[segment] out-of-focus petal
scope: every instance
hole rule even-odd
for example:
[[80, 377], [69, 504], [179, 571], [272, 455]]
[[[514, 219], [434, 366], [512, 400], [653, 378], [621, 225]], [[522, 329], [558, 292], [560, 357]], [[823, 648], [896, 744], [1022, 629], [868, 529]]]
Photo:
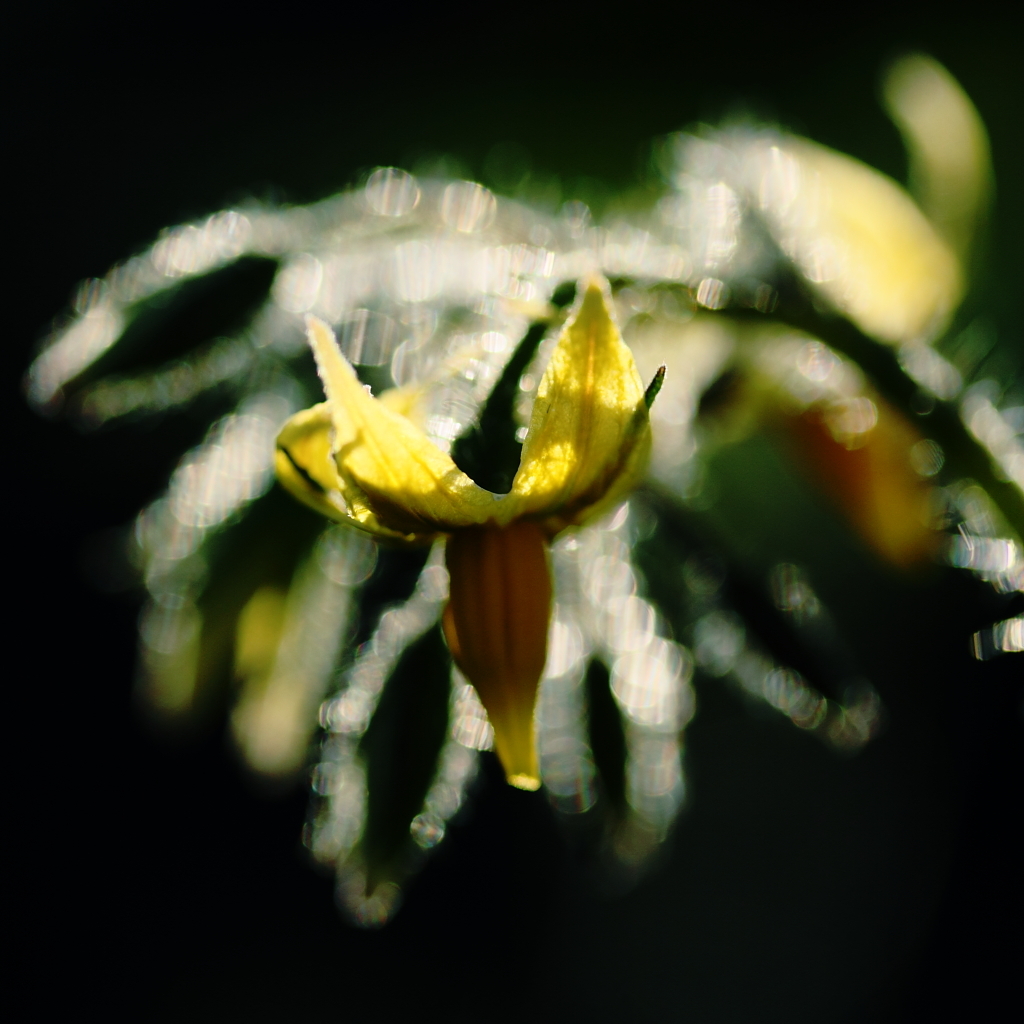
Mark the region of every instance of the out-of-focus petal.
[[991, 156], [987, 134], [980, 116], [961, 86], [941, 64], [926, 55], [914, 54], [897, 61], [886, 75], [883, 91], [886, 108], [902, 135], [910, 156], [910, 184], [925, 213], [963, 258], [968, 254], [973, 236], [990, 197], [992, 186]]
[[518, 471], [513, 482], [511, 497], [516, 500], [516, 515], [544, 515], [550, 532], [581, 521], [620, 500], [642, 473], [650, 450], [650, 424], [642, 383], [631, 354], [610, 314], [603, 283], [592, 280], [587, 286], [578, 312], [564, 329], [540, 383]]
[[241, 611], [236, 625], [234, 673], [242, 688], [232, 718], [232, 730], [240, 751], [249, 766], [262, 776], [284, 778], [301, 769], [316, 722], [316, 711], [335, 672], [337, 661], [353, 610], [352, 590], [324, 571], [324, 554], [330, 549], [322, 542], [296, 571], [286, 590], [272, 583], [258, 588]]
[[802, 139], [790, 138], [779, 145], [766, 145], [755, 160], [759, 203], [776, 239], [813, 286], [866, 333], [890, 343], [929, 339], [938, 333], [962, 297], [962, 275], [957, 257], [909, 196], [896, 182], [854, 159]]
[[418, 381], [414, 383], [388, 389], [384, 391], [377, 397], [379, 402], [391, 411], [420, 426], [420, 408], [424, 401], [429, 387], [423, 383]]

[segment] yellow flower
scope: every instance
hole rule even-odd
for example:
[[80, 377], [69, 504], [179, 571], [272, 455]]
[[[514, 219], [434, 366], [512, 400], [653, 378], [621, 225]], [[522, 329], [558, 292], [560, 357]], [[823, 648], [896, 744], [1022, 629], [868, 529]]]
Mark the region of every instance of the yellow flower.
[[779, 146], [766, 148], [761, 157], [760, 202], [777, 242], [821, 295], [868, 334], [891, 345], [933, 339], [945, 325], [963, 296], [963, 273], [955, 254], [903, 188], [887, 176], [850, 157], [803, 139], [791, 138]]
[[610, 315], [605, 283], [592, 279], [557, 342], [539, 386], [518, 469], [508, 494], [497, 495], [480, 487], [404, 415], [409, 395], [399, 388], [372, 398], [341, 353], [329, 326], [314, 318], [308, 319], [308, 334], [328, 400], [291, 418], [278, 437], [278, 478], [295, 496], [326, 515], [392, 542], [424, 543], [447, 534], [446, 555], [451, 584], [443, 626], [454, 660], [477, 690], [495, 730], [495, 748], [511, 784], [531, 790], [540, 786], [532, 713], [545, 661], [552, 591], [547, 545], [561, 531], [600, 514], [622, 499], [642, 473], [650, 450], [649, 403], [632, 357]]

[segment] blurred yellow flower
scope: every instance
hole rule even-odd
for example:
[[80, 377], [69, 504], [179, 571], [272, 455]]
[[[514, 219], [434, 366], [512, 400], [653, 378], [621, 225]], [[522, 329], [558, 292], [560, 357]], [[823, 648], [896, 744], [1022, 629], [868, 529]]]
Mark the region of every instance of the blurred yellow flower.
[[901, 133], [908, 152], [911, 189], [923, 211], [962, 261], [966, 263], [993, 191], [990, 145], [983, 121], [967, 94], [944, 66], [924, 54], [911, 54], [895, 62], [883, 81], [883, 97], [887, 111]]
[[442, 622], [455, 661], [477, 690], [494, 728], [496, 750], [511, 784], [531, 790], [540, 786], [532, 713], [545, 661], [552, 592], [547, 545], [562, 530], [597, 516], [620, 501], [642, 474], [651, 447], [648, 401], [633, 359], [610, 315], [606, 283], [595, 279], [586, 284], [580, 304], [561, 334], [540, 383], [518, 469], [508, 494], [495, 494], [479, 486], [402, 413], [408, 409], [408, 395], [398, 388], [373, 398], [342, 355], [330, 327], [310, 316], [308, 334], [328, 400], [291, 418], [278, 436], [276, 466], [279, 479], [296, 497], [334, 520], [348, 523], [385, 541], [417, 544], [445, 535], [451, 597]]
[[790, 137], [778, 145], [764, 146], [754, 162], [759, 173], [758, 198], [776, 241], [819, 295], [873, 338], [892, 344], [929, 340], [939, 335], [963, 296], [963, 272], [956, 255], [902, 187], [887, 176], [850, 157], [804, 139]]

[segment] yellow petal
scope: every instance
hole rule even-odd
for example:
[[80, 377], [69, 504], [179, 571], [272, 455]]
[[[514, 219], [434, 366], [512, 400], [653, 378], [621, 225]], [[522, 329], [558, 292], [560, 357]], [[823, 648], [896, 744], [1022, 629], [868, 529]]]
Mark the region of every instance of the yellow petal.
[[455, 661], [477, 691], [494, 730], [495, 748], [510, 783], [521, 789], [537, 789], [540, 783], [533, 719], [538, 687], [545, 663], [552, 590], [545, 532], [539, 522], [518, 521], [506, 528], [488, 527], [462, 530], [447, 539], [446, 558], [450, 576], [450, 601], [443, 620], [446, 637]]
[[381, 392], [377, 400], [393, 412], [412, 422], [416, 425], [420, 425], [421, 419], [420, 409], [424, 403], [426, 389], [421, 382], [417, 382], [399, 387], [394, 387]]
[[278, 480], [291, 494], [316, 511], [336, 521], [346, 522], [382, 538], [407, 541], [418, 539], [390, 529], [381, 522], [369, 506], [363, 494], [339, 475], [331, 451], [331, 415], [328, 403], [322, 403], [289, 418], [278, 436], [274, 462]]
[[910, 158], [910, 179], [913, 190], [925, 213], [963, 259], [969, 254], [971, 243], [992, 191], [991, 157], [986, 130], [978, 112], [953, 76], [933, 58], [916, 54], [901, 59], [888, 71], [883, 88], [883, 96], [890, 116], [901, 132]]
[[781, 245], [817, 289], [867, 333], [891, 344], [931, 337], [940, 329], [960, 300], [963, 282], [957, 258], [903, 189], [890, 178], [849, 157], [795, 137], [782, 146], [765, 150], [760, 188], [761, 204]]
[[302, 411], [288, 419], [278, 436], [275, 458], [277, 476], [282, 485], [301, 501], [330, 518], [341, 521], [348, 518], [342, 495], [343, 483], [337, 472], [330, 454], [330, 412], [326, 402]]
[[603, 284], [595, 280], [588, 283], [578, 313], [565, 327], [541, 381], [511, 496], [517, 501], [517, 514], [546, 514], [549, 531], [553, 533], [570, 524], [577, 523], [621, 499], [643, 471], [650, 445], [650, 425], [642, 384], [632, 356], [611, 317]]
[[509, 512], [492, 494], [479, 487], [414, 425], [368, 393], [340, 351], [330, 327], [311, 316], [308, 320], [308, 333], [327, 396], [333, 428], [332, 455], [347, 493], [362, 495], [367, 507], [382, 525], [402, 535], [425, 535], [484, 523]]

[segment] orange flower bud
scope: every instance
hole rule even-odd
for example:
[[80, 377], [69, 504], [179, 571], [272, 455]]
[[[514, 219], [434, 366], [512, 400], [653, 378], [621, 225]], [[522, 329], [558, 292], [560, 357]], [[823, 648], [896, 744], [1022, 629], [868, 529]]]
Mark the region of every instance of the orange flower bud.
[[450, 601], [443, 618], [445, 634], [456, 663], [478, 692], [494, 730], [496, 751], [511, 785], [534, 791], [540, 784], [533, 718], [539, 682], [545, 665], [552, 594], [546, 535], [538, 523], [522, 519], [505, 527], [486, 526], [453, 532], [447, 542], [447, 564], [450, 576]]
[[[913, 469], [911, 450], [922, 436], [892, 407], [876, 396], [873, 401], [863, 398], [824, 409], [816, 406], [786, 421], [802, 462], [816, 483], [840, 509], [864, 541], [889, 563], [905, 569], [928, 560], [936, 553], [939, 535], [929, 526], [932, 485]], [[848, 431], [846, 422], [860, 412], [859, 402], [871, 410], [871, 422], [864, 423], [862, 431]]]

